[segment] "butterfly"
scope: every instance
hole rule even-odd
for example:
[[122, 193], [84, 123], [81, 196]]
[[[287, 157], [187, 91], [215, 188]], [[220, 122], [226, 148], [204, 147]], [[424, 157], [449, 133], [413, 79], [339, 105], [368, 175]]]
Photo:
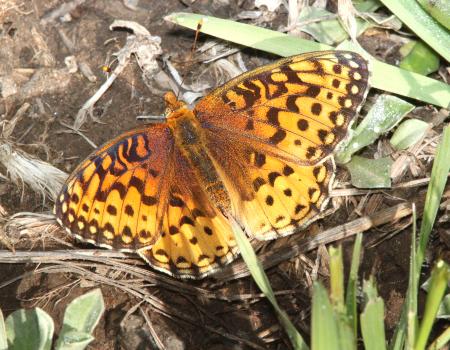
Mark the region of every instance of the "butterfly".
[[180, 278], [201, 278], [215, 271], [235, 258], [238, 250], [232, 231], [230, 217], [237, 221], [251, 238], [270, 240], [297, 232], [318, 218], [327, 201], [335, 170], [332, 154], [344, 138], [367, 94], [369, 74], [367, 61], [357, 53], [342, 51], [321, 51], [292, 56], [245, 73], [231, 80], [202, 98], [192, 110], [171, 92], [165, 94], [166, 109], [165, 120], [126, 132], [97, 149], [80, 164], [69, 177], [55, 202], [55, 214], [59, 223], [78, 239], [102, 247], [137, 253], [155, 269]]

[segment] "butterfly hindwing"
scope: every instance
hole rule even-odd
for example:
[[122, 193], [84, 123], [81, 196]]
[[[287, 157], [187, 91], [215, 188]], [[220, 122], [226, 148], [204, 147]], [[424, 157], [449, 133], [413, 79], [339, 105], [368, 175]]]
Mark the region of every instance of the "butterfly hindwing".
[[213, 149], [212, 154], [221, 170], [222, 177], [227, 188], [233, 205], [233, 215], [237, 217], [249, 235], [261, 240], [266, 240], [288, 235], [300, 230], [319, 217], [319, 213], [327, 203], [329, 190], [334, 174], [334, 163], [332, 159], [310, 166], [302, 166], [288, 160], [282, 159], [272, 154], [265, 153], [245, 145], [229, 142], [216, 134], [211, 143]]
[[213, 206], [205, 191], [205, 187], [196, 180], [195, 172], [180, 152], [176, 157], [177, 170], [171, 183], [168, 206], [163, 219], [162, 233], [151, 249], [145, 248], [138, 250], [139, 255], [156, 268], [182, 278], [200, 278], [211, 273], [232, 260], [237, 253], [237, 246], [229, 223], [221, 211]]

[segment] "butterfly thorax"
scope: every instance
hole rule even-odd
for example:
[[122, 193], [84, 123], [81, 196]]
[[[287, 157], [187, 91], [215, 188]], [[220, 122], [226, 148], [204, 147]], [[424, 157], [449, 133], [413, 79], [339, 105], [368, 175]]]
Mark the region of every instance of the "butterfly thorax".
[[183, 102], [175, 101], [170, 101], [167, 107], [170, 111], [175, 105], [180, 108], [171, 111], [166, 117], [168, 125], [173, 133], [176, 145], [185, 161], [189, 162], [199, 182], [205, 184], [206, 193], [214, 205], [225, 213], [230, 212], [231, 204], [229, 196], [223, 183], [219, 175], [216, 170], [213, 159], [208, 151], [206, 135], [204, 130], [192, 111]]

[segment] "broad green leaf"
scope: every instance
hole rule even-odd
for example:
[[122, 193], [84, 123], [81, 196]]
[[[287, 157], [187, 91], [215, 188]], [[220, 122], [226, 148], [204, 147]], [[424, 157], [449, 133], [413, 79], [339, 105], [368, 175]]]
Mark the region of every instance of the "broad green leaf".
[[383, 6], [379, 0], [353, 0], [353, 4], [356, 9], [360, 12], [371, 12], [376, 11], [379, 7]]
[[417, 0], [420, 5], [435, 19], [443, 26], [450, 30], [450, 1], [446, 0]]
[[90, 343], [95, 339], [91, 334], [77, 331], [72, 329], [72, 331], [68, 331], [63, 334], [65, 335], [60, 335], [60, 337], [57, 345], [54, 350], [84, 350], [88, 345]]
[[393, 162], [391, 158], [387, 157], [378, 159], [369, 159], [358, 156], [354, 156], [350, 162], [346, 164], [346, 166], [350, 172], [352, 185], [358, 188], [387, 188], [391, 187], [391, 179], [390, 175]]
[[363, 311], [360, 316], [361, 330], [365, 347], [366, 350], [382, 350], [386, 349], [386, 342], [384, 326], [384, 304], [383, 299], [378, 296], [375, 285], [372, 279], [363, 282], [363, 290], [365, 297], [365, 306]]
[[[334, 14], [324, 9], [310, 6], [305, 6], [299, 14], [298, 21], [300, 25], [299, 29], [304, 32], [310, 35], [319, 42], [330, 45], [339, 43], [348, 38], [348, 34], [341, 25], [337, 18], [328, 19]], [[308, 24], [302, 25], [303, 21]]]
[[391, 145], [397, 150], [404, 150], [418, 142], [424, 135], [428, 128], [429, 124], [421, 120], [417, 119], [408, 119], [401, 123], [394, 132], [390, 140]]
[[419, 4], [416, 0], [381, 0], [383, 4], [414, 32], [427, 44], [448, 61], [450, 61], [450, 32], [443, 27], [432, 18]]
[[9, 347], [8, 350], [23, 350], [27, 349], [40, 350], [50, 350], [51, 346], [54, 329], [54, 324], [52, 319], [46, 312], [39, 308], [29, 309], [30, 310], [22, 309], [15, 311], [8, 316], [5, 323], [8, 343]]
[[288, 316], [279, 306], [277, 302], [268, 278], [250, 243], [238, 223], [232, 218], [230, 218], [234, 235], [243, 259], [245, 262], [255, 282], [266, 297], [270, 301], [276, 312], [279, 319], [295, 350], [306, 350], [309, 348], [290, 320]]
[[97, 288], [76, 298], [71, 302], [68, 305], [65, 311], [63, 322], [63, 326], [60, 335], [61, 338], [65, 332], [74, 330], [76, 331], [91, 334], [103, 313], [105, 308], [101, 290]]
[[[299, 29], [304, 32], [310, 34], [315, 39], [321, 43], [331, 45], [339, 43], [348, 38], [348, 34], [337, 18], [333, 18], [334, 14], [324, 9], [310, 6], [305, 6], [299, 15], [298, 22], [300, 25]], [[359, 35], [371, 25], [366, 21], [356, 18], [357, 28], [357, 35]]]
[[413, 105], [394, 96], [388, 95], [380, 95], [368, 113], [351, 134], [351, 138], [347, 143], [342, 151], [338, 152], [336, 156], [336, 161], [340, 163], [345, 163], [349, 161], [354, 153], [371, 144], [381, 135], [393, 128], [400, 120], [414, 108]]
[[338, 326], [335, 314], [328, 297], [326, 289], [318, 282], [314, 282], [312, 304], [312, 314], [311, 345], [311, 350], [340, 350]]
[[427, 342], [441, 302], [447, 287], [447, 284], [450, 278], [450, 273], [449, 266], [444, 261], [439, 260], [432, 272], [430, 285], [426, 300], [424, 314], [419, 328], [415, 346], [416, 350], [426, 349], [425, 348]]
[[[278, 32], [255, 26], [223, 19], [191, 13], [173, 13], [164, 19], [196, 31], [199, 20], [203, 21], [201, 32], [242, 45], [261, 50], [285, 57], [306, 52], [333, 49], [330, 46], [291, 36]], [[405, 96], [446, 108], [450, 107], [450, 87], [444, 83], [379, 61], [371, 57], [370, 64], [372, 73], [370, 81], [371, 86], [386, 91]]]
[[0, 308], [0, 350], [8, 350], [8, 346], [7, 341], [6, 331], [3, 314]]
[[399, 66], [404, 69], [424, 75], [427, 75], [431, 73], [436, 72], [439, 68], [440, 62], [439, 58], [431, 48], [419, 40], [418, 42], [412, 42], [405, 44], [402, 48], [408, 52], [404, 54], [404, 57], [400, 63]]

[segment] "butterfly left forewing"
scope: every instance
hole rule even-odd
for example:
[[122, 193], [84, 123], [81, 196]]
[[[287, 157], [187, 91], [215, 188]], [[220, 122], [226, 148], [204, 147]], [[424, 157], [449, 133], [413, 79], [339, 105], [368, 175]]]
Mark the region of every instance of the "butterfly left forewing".
[[159, 125], [130, 131], [116, 138], [97, 150], [83, 162], [71, 175], [64, 186], [55, 204], [55, 213], [59, 222], [70, 232], [81, 240], [105, 247], [131, 251], [137, 248], [151, 245], [158, 237], [161, 218], [161, 207], [166, 201], [165, 196], [167, 184], [170, 177], [168, 173], [173, 166], [171, 162], [171, 154], [173, 147], [173, 140], [167, 127]]

